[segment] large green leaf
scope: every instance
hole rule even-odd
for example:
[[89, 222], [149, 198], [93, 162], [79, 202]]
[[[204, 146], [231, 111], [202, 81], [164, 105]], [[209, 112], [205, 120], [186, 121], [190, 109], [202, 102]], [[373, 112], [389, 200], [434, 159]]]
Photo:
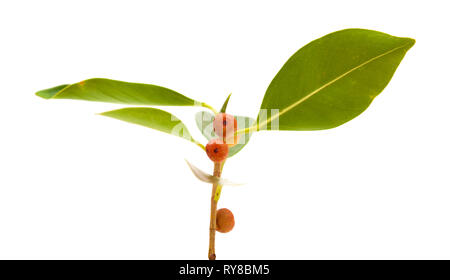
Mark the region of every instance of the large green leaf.
[[[336, 127], [354, 118], [364, 111], [378, 94], [385, 88], [408, 49], [414, 45], [415, 39], [395, 37], [380, 32], [360, 29], [348, 29], [329, 34], [306, 45], [293, 55], [286, 63], [272, 81], [267, 90], [260, 109], [259, 120], [259, 129], [302, 130], [318, 130]], [[267, 118], [261, 117], [267, 114]]]
[[201, 146], [197, 141], [193, 139], [186, 126], [178, 118], [171, 114], [165, 111], [158, 109], [153, 108], [135, 107], [129, 108], [124, 108], [101, 113], [101, 115], [106, 116], [117, 119], [127, 122], [140, 125], [154, 129], [180, 137], [192, 142], [200, 146]]
[[[201, 111], [196, 114], [195, 118], [197, 126], [204, 136], [209, 140], [218, 137], [215, 133], [213, 129], [213, 125], [214, 115], [210, 113], [205, 111]], [[228, 157], [232, 156], [239, 152], [249, 141], [249, 140], [253, 132], [248, 132], [244, 134], [241, 134], [238, 140], [237, 144], [229, 148], [229, 152]], [[255, 122], [255, 120], [251, 118], [242, 116], [235, 116], [238, 124], [238, 130], [239, 130], [251, 127]]]
[[172, 90], [162, 87], [154, 85], [136, 83], [132, 83], [100, 78], [94, 78], [70, 85], [64, 85], [40, 91], [35, 94], [39, 96], [48, 99], [52, 98], [57, 99], [73, 99], [114, 103], [138, 105], [180, 106], [184, 106], [203, 105], [203, 104]]

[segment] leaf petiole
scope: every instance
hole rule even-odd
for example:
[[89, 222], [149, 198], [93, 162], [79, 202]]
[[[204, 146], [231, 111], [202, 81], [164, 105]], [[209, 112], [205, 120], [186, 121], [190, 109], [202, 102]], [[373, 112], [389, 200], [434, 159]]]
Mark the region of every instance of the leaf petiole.
[[206, 103], [202, 102], [201, 105], [203, 107], [210, 109], [215, 115], [219, 113], [218, 112], [215, 108], [210, 105]]
[[194, 143], [198, 146], [203, 150], [206, 151], [205, 146], [199, 142], [194, 139], [193, 138]]

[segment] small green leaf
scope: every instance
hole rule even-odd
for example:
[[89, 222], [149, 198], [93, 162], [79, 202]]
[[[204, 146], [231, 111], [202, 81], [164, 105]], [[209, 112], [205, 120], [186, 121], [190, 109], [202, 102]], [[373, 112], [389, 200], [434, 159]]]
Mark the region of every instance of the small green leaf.
[[293, 55], [286, 63], [272, 81], [267, 90], [260, 109], [259, 118], [259, 129], [302, 130], [317, 130], [334, 128], [356, 117], [366, 109], [372, 101], [387, 85], [405, 54], [415, 43], [415, 39], [395, 37], [381, 32], [359, 29], [347, 29], [329, 34], [306, 45]]
[[74, 99], [90, 101], [106, 102], [123, 104], [142, 105], [177, 106], [185, 106], [204, 105], [177, 92], [163, 87], [148, 84], [132, 83], [100, 78], [94, 78], [70, 85], [59, 86], [37, 92], [36, 95], [48, 99]]
[[[215, 133], [213, 129], [213, 125], [214, 115], [210, 113], [205, 111], [201, 111], [196, 114], [195, 118], [197, 126], [204, 136], [209, 140], [218, 137]], [[228, 157], [232, 156], [239, 152], [248, 143], [251, 136], [253, 132], [248, 132], [246, 133], [240, 134], [237, 144], [229, 148], [229, 152]], [[251, 118], [242, 116], [235, 116], [238, 126], [238, 130], [248, 128], [255, 124], [255, 120]]]
[[223, 104], [223, 105], [220, 111], [221, 113], [225, 113], [226, 111], [227, 106], [230, 98], [231, 97], [231, 93], [230, 93], [227, 98]]
[[183, 122], [173, 115], [165, 111], [158, 109], [153, 108], [135, 107], [131, 107], [129, 108], [124, 108], [101, 113], [101, 115], [113, 118], [127, 122], [140, 125], [161, 131], [170, 134], [183, 138], [196, 144], [200, 146], [200, 145], [197, 141], [193, 139], [187, 128], [183, 123]]

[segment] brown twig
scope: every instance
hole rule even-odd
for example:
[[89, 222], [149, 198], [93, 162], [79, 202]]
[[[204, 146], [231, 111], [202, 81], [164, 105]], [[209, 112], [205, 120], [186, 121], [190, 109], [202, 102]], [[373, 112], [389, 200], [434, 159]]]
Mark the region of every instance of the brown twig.
[[[217, 206], [218, 200], [216, 199], [215, 198], [217, 190], [218, 184], [214, 183], [212, 187], [211, 202], [210, 224], [209, 235], [209, 249], [208, 256], [209, 260], [214, 260], [216, 259], [215, 248], [215, 244], [216, 222], [216, 218]], [[220, 178], [223, 165], [223, 163], [214, 163], [214, 171], [213, 175]]]

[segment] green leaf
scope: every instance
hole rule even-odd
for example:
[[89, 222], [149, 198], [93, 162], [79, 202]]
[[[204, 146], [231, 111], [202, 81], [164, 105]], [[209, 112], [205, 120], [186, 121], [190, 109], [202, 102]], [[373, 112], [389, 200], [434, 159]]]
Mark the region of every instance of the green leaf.
[[128, 108], [124, 108], [110, 111], [99, 114], [101, 115], [113, 118], [127, 122], [140, 125], [161, 131], [170, 134], [183, 138], [196, 144], [200, 146], [198, 142], [193, 139], [187, 128], [183, 123], [183, 122], [173, 115], [165, 111], [158, 109], [153, 108], [135, 107]]
[[[267, 90], [261, 106], [258, 118], [259, 122], [259, 129], [304, 130], [317, 130], [334, 128], [356, 117], [366, 109], [372, 101], [387, 85], [405, 54], [415, 43], [415, 39], [395, 37], [380, 32], [360, 29], [347, 29], [329, 34], [308, 44], [295, 53], [286, 63], [272, 81]], [[265, 114], [269, 115], [264, 119]]]
[[48, 99], [74, 99], [90, 101], [108, 102], [113, 103], [139, 105], [179, 106], [185, 106], [204, 105], [177, 92], [163, 87], [148, 84], [132, 83], [100, 78], [94, 78], [70, 85], [66, 85], [40, 91], [35, 94], [39, 96]]
[[227, 106], [230, 98], [231, 97], [231, 93], [230, 93], [227, 98], [223, 104], [223, 105], [220, 111], [221, 113], [225, 113], [226, 111]]
[[[213, 129], [213, 125], [214, 115], [210, 113], [205, 111], [201, 111], [196, 114], [195, 118], [197, 126], [204, 136], [209, 140], [218, 137], [215, 133]], [[251, 136], [253, 132], [248, 132], [244, 134], [241, 134], [237, 144], [229, 148], [229, 152], [228, 157], [232, 156], [239, 152], [248, 143]], [[238, 130], [248, 128], [255, 124], [255, 120], [251, 118], [242, 116], [235, 116], [238, 126]]]

